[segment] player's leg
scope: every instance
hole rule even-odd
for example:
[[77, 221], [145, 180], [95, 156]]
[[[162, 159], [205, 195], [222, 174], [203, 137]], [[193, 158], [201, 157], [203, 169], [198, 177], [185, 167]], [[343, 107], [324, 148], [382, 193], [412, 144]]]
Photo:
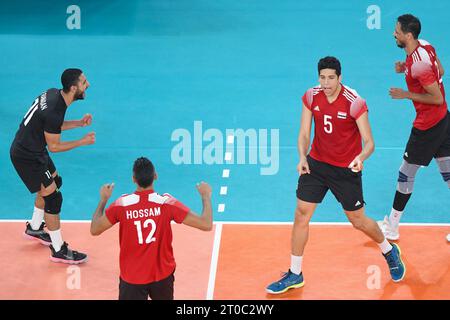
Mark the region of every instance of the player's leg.
[[399, 173], [396, 192], [394, 198], [393, 205], [389, 217], [385, 217], [384, 221], [380, 225], [383, 232], [389, 240], [399, 240], [399, 225], [402, 215], [409, 200], [412, 194], [416, 175], [421, 166], [407, 162], [406, 160], [403, 160], [399, 169]]
[[[446, 137], [443, 142], [435, 156], [436, 161], [440, 172], [444, 181], [450, 189], [450, 112], [447, 115], [448, 120], [448, 124]], [[449, 233], [446, 238], [450, 243], [450, 234]]]
[[317, 203], [312, 203], [297, 199], [297, 205], [295, 211], [295, 216], [294, 223], [292, 228], [291, 243], [291, 256], [293, 257], [291, 263], [291, 271], [300, 275], [301, 271], [301, 265], [295, 264], [296, 257], [299, 257], [301, 259], [308, 240], [309, 234], [309, 224], [313, 214], [317, 206]]
[[433, 127], [427, 130], [420, 130], [413, 128], [407, 144], [402, 163], [399, 170], [399, 174], [397, 188], [395, 195], [391, 212], [389, 218], [385, 217], [384, 221], [380, 223], [383, 232], [389, 240], [395, 240], [399, 239], [399, 223], [404, 211], [413, 191], [415, 177], [420, 166], [428, 166], [433, 158], [439, 157], [439, 153], [445, 151], [445, 146], [446, 136], [450, 135], [448, 128], [449, 115]]
[[[41, 157], [33, 157], [20, 151], [18, 149], [11, 147], [10, 156], [12, 163], [16, 171], [32, 195], [39, 192], [42, 184], [50, 185], [52, 181], [50, 173], [47, 166]], [[49, 246], [51, 242], [49, 234], [44, 229], [45, 225], [43, 221], [44, 217], [44, 208], [43, 199], [40, 201], [38, 200], [35, 206], [31, 221], [27, 221], [24, 236], [28, 239], [39, 241], [42, 244]]]
[[[50, 158], [49, 169], [49, 171], [55, 183], [58, 190], [62, 187], [62, 179], [60, 175], [58, 173], [53, 163]], [[44, 211], [44, 207], [45, 203], [43, 198], [40, 194], [39, 191], [36, 195], [35, 204], [35, 209], [37, 208], [43, 211]]]
[[279, 294], [293, 288], [299, 288], [304, 285], [304, 281], [302, 271], [303, 254], [309, 235], [309, 223], [316, 208], [318, 203], [322, 201], [325, 196], [328, 189], [325, 183], [326, 177], [322, 174], [326, 173], [326, 169], [323, 164], [308, 157], [308, 162], [311, 172], [310, 174], [304, 174], [299, 178], [297, 190], [297, 204], [295, 212], [295, 217], [291, 237], [291, 265], [289, 270], [283, 275], [281, 279], [269, 285], [266, 289], [267, 292], [273, 294]]
[[149, 295], [152, 300], [173, 300], [174, 298], [174, 274], [171, 274], [170, 276], [166, 278], [156, 282], [152, 283], [148, 286], [149, 288]]
[[[30, 223], [31, 227], [33, 230], [37, 230], [44, 226], [42, 225], [44, 218], [44, 210], [45, 202], [43, 198], [40, 193], [39, 191], [36, 195], [33, 213], [32, 217], [32, 221]], [[50, 160], [51, 164], [49, 166], [49, 171], [52, 177], [56, 184], [57, 189], [59, 189], [62, 185], [62, 179], [58, 174], [51, 159]]]
[[55, 180], [48, 186], [41, 185], [41, 190], [39, 194], [44, 200], [45, 221], [52, 244], [50, 245], [51, 255], [50, 259], [54, 262], [58, 262], [72, 264], [79, 264], [87, 261], [87, 255], [83, 253], [69, 249], [67, 242], [63, 242], [60, 225], [60, 215], [63, 199], [62, 195], [57, 186]]
[[444, 157], [436, 158], [436, 162], [438, 166], [440, 172], [444, 181], [448, 186], [450, 189], [450, 156], [446, 157]]
[[[385, 237], [382, 232], [375, 220], [372, 219], [365, 215], [364, 207], [354, 211], [350, 211], [344, 210], [345, 213], [348, 219], [351, 223], [354, 228], [362, 232], [379, 244], [383, 243], [385, 241]], [[386, 246], [387, 250], [382, 253], [387, 253], [391, 248], [390, 244]], [[386, 241], [387, 245], [389, 243]]]
[[406, 270], [405, 266], [401, 258], [401, 252], [398, 245], [389, 243], [383, 234], [376, 221], [365, 215], [364, 207], [353, 211], [344, 210], [348, 219], [352, 224], [354, 228], [361, 231], [377, 243], [381, 250], [384, 257], [386, 258], [392, 279], [396, 282], [400, 281], [404, 278]]
[[448, 113], [447, 118], [448, 124], [446, 133], [443, 141], [435, 155], [435, 159], [438, 166], [440, 172], [444, 181], [450, 189], [450, 113]]
[[335, 174], [331, 175], [329, 180], [330, 188], [336, 198], [341, 204], [348, 219], [356, 229], [361, 231], [377, 243], [388, 263], [392, 279], [397, 282], [403, 279], [405, 272], [405, 268], [400, 256], [400, 251], [398, 245], [391, 245], [386, 239], [378, 225], [374, 220], [365, 215], [364, 202], [362, 183], [362, 172], [356, 173], [347, 168], [335, 168]]

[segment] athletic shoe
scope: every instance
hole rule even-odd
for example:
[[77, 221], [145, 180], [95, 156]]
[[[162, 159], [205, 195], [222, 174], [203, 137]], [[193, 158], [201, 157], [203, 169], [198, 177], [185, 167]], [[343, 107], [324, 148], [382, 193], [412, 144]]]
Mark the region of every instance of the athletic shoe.
[[64, 242], [61, 248], [57, 253], [51, 244], [50, 247], [51, 251], [51, 255], [50, 260], [54, 262], [64, 263], [69, 264], [80, 264], [85, 262], [89, 259], [88, 258], [86, 254], [80, 252], [74, 251], [68, 248], [68, 243]]
[[293, 273], [289, 270], [288, 272], [283, 274], [283, 276], [280, 280], [275, 282], [271, 284], [266, 288], [266, 292], [270, 293], [271, 294], [280, 294], [285, 292], [289, 290], [289, 289], [300, 288], [304, 286], [304, 281], [302, 273], [299, 275]]
[[49, 235], [46, 231], [44, 231], [45, 224], [43, 221], [42, 223], [38, 230], [33, 230], [30, 223], [26, 221], [26, 229], [23, 235], [26, 239], [33, 240], [37, 241], [46, 246], [49, 246], [51, 243], [51, 239]]
[[450, 234], [448, 234], [447, 237], [446, 237], [448, 242], [450, 242]]
[[406, 268], [401, 258], [401, 251], [399, 246], [395, 243], [391, 243], [392, 247], [393, 247], [392, 250], [385, 254], [383, 254], [388, 264], [392, 280], [395, 282], [397, 282], [401, 281], [404, 277], [406, 272]]
[[389, 220], [388, 216], [385, 216], [383, 221], [378, 221], [378, 224], [381, 230], [385, 236], [388, 240], [394, 241], [399, 239], [399, 226], [397, 225], [396, 227], [392, 226]]

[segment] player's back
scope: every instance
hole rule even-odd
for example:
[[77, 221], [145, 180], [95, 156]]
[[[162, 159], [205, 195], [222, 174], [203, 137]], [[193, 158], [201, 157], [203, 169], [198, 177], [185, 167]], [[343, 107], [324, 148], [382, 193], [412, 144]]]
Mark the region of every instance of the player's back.
[[174, 271], [176, 265], [173, 255], [171, 221], [182, 223], [189, 209], [168, 194], [160, 195], [152, 190], [138, 191], [132, 194], [122, 196], [107, 209], [106, 214], [109, 220], [113, 223], [120, 222], [119, 234], [120, 242], [120, 266], [122, 279], [129, 283], [138, 284], [144, 284], [164, 279]]
[[31, 106], [25, 114], [17, 132], [13, 144], [17, 147], [25, 151], [38, 154], [44, 152], [47, 144], [45, 138], [44, 131], [51, 133], [61, 133], [61, 127], [64, 121], [64, 118], [67, 107], [61, 94], [59, 89], [53, 88], [44, 92], [35, 99]]

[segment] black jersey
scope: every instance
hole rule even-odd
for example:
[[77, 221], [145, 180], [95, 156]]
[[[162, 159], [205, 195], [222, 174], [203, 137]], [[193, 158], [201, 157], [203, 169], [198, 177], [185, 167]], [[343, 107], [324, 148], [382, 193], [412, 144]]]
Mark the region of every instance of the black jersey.
[[61, 128], [63, 124], [67, 106], [61, 94], [60, 89], [52, 88], [43, 93], [38, 97], [34, 101], [30, 108], [26, 113], [20, 125], [13, 142], [13, 147], [18, 148], [22, 151], [32, 154], [38, 154], [47, 153], [46, 148], [47, 144], [45, 138], [44, 131], [48, 133], [59, 134], [61, 133]]

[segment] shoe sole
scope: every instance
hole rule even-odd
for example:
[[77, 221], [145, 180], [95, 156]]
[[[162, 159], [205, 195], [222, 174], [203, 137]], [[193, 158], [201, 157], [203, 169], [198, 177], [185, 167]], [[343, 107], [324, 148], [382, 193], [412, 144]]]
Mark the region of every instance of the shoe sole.
[[88, 261], [88, 257], [84, 258], [85, 259], [74, 261], [76, 260], [68, 260], [57, 258], [55, 258], [51, 256], [50, 259], [53, 262], [58, 263], [62, 263], [67, 264], [76, 265], [84, 263]]
[[400, 261], [403, 266], [404, 270], [403, 274], [401, 278], [396, 280], [392, 279], [395, 282], [399, 282], [403, 280], [406, 274], [406, 266], [403, 261], [401, 257], [401, 251], [400, 247], [397, 244], [393, 243], [395, 244], [391, 244], [396, 247], [399, 253], [399, 257]]
[[302, 283], [293, 285], [288, 287], [281, 291], [276, 292], [269, 289], [266, 289], [266, 292], [272, 294], [281, 294], [286, 292], [291, 289], [293, 289], [300, 288], [304, 286], [305, 282], [303, 281]]
[[51, 245], [51, 242], [47, 242], [33, 236], [31, 236], [27, 234], [24, 231], [23, 236], [24, 238], [28, 240], [33, 240], [38, 242], [43, 245], [48, 247], [49, 246]]

